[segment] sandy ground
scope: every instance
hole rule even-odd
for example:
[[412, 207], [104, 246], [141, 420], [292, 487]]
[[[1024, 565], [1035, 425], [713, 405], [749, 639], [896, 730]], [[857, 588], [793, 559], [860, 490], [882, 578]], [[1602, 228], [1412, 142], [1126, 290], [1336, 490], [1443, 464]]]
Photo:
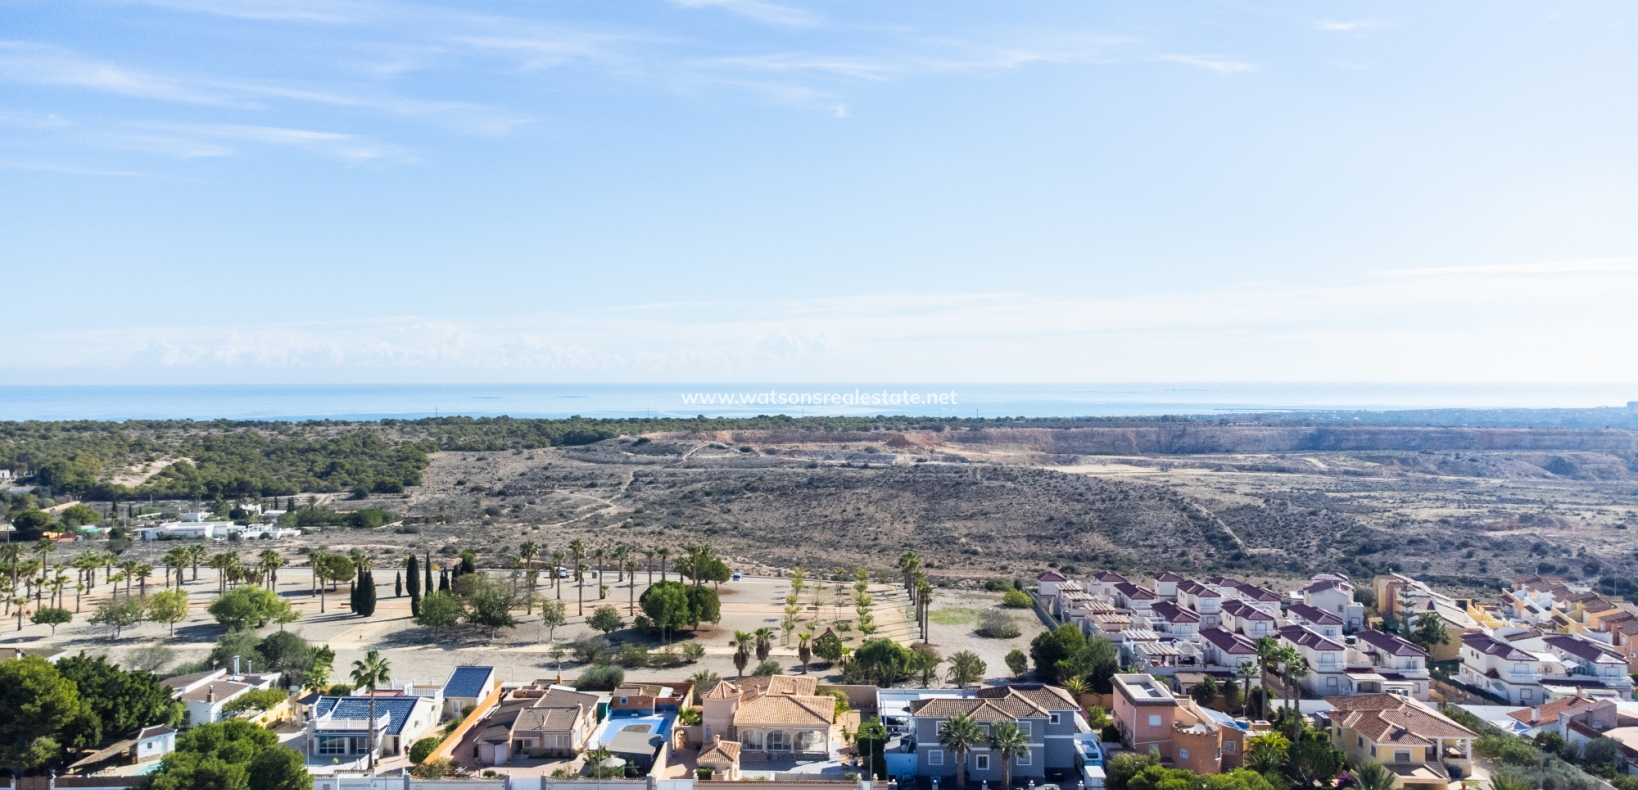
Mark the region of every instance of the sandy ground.
[[[312, 580], [306, 567], [286, 567], [280, 571], [277, 592], [301, 613], [301, 619], [285, 627], [314, 643], [326, 643], [338, 653], [332, 682], [346, 682], [347, 669], [370, 650], [381, 650], [390, 661], [394, 680], [442, 681], [457, 665], [497, 666], [503, 679], [523, 681], [561, 676], [571, 681], [584, 668], [565, 657], [561, 664], [552, 660], [553, 635], [541, 627], [539, 617], [517, 613], [519, 625], [490, 637], [486, 631], [459, 626], [436, 635], [412, 622], [408, 597], [393, 598], [392, 576], [377, 569], [379, 605], [371, 618], [354, 617], [347, 608], [345, 587], [320, 597], [311, 594]], [[100, 577], [95, 591], [82, 597], [75, 622], [59, 627], [54, 638], [48, 627], [7, 620], [11, 628], [0, 632], [0, 646], [47, 644], [119, 658], [133, 649], [158, 642], [174, 650], [174, 664], [202, 659], [224, 632], [205, 611], [219, 590], [214, 570], [201, 566], [197, 582], [190, 577], [184, 588], [190, 593], [192, 614], [169, 635], [165, 626], [145, 622], [113, 640], [108, 629], [85, 622], [97, 601], [104, 599], [111, 589]], [[729, 678], [736, 674], [729, 643], [735, 631], [751, 631], [764, 626], [777, 630], [790, 583], [785, 579], [752, 578], [720, 585], [723, 621], [681, 634], [681, 640], [698, 639], [708, 652], [700, 662], [675, 667], [629, 669], [626, 677], [633, 679], [681, 679], [704, 668]], [[566, 583], [561, 590], [569, 622], [555, 631], [555, 643], [565, 644], [594, 633], [584, 622], [599, 604], [615, 606], [629, 625], [629, 602], [647, 588], [647, 575], [639, 572], [635, 581], [612, 583], [606, 600], [598, 602], [594, 584], [586, 584], [584, 606], [577, 603], [574, 583]], [[888, 585], [872, 585], [879, 636], [889, 636], [906, 643], [914, 641], [898, 589]], [[856, 615], [850, 603], [835, 604], [834, 593], [827, 593], [819, 612], [806, 607], [799, 631], [811, 629], [816, 614], [820, 630], [837, 620], [853, 620]], [[947, 654], [968, 640], [959, 630], [934, 625], [934, 641]], [[791, 672], [797, 671], [795, 642], [779, 642], [770, 654]], [[616, 645], [630, 640], [657, 647], [625, 628], [609, 637]], [[992, 674], [1003, 674], [1002, 651], [991, 664]], [[864, 638], [856, 630], [843, 636], [851, 647]], [[554, 599], [559, 591], [541, 588], [541, 594]], [[162, 589], [156, 581], [149, 581], [149, 594]], [[985, 644], [967, 647], [989, 649], [988, 639]], [[67, 604], [74, 609], [72, 593]]]

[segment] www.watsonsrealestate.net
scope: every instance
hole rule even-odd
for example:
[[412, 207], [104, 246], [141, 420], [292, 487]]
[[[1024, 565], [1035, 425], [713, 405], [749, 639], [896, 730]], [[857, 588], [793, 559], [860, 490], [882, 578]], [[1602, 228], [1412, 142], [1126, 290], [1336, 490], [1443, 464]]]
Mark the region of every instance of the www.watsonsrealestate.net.
[[855, 389], [851, 392], [782, 392], [775, 390], [760, 392], [714, 393], [680, 393], [684, 405], [711, 405], [734, 406], [769, 405], [813, 406], [834, 405], [862, 406], [881, 405], [957, 405], [956, 391], [922, 393], [881, 391], [871, 392]]

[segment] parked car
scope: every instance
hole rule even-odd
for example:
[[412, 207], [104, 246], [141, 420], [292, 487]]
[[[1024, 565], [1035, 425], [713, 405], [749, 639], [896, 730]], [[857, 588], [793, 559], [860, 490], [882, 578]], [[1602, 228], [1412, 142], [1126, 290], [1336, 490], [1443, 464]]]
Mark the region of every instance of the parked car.
[[740, 581], [742, 578], [742, 574], [739, 572], [733, 572], [731, 575], [731, 581]]

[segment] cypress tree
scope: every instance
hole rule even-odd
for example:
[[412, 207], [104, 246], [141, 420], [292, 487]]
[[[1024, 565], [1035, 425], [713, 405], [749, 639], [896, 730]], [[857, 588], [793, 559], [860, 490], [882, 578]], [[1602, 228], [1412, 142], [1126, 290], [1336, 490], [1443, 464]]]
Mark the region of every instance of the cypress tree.
[[403, 581], [401, 572], [395, 571], [395, 591], [394, 598], [403, 597]]
[[360, 608], [359, 591], [358, 585], [353, 581], [349, 581], [349, 607], [354, 613], [358, 613]]
[[424, 592], [430, 594], [434, 589], [432, 571], [432, 564], [430, 560], [430, 551], [425, 554], [425, 566], [424, 570], [425, 576]]
[[448, 570], [440, 573], [439, 586], [439, 591], [444, 592], [448, 592], [450, 588], [450, 579]]
[[373, 616], [376, 606], [376, 589], [372, 571], [364, 571], [361, 577], [358, 588], [358, 605], [357, 613], [365, 617]]
[[421, 577], [417, 559], [412, 553], [407, 560], [407, 573], [408, 589], [413, 617], [419, 617], [422, 587], [420, 582]]

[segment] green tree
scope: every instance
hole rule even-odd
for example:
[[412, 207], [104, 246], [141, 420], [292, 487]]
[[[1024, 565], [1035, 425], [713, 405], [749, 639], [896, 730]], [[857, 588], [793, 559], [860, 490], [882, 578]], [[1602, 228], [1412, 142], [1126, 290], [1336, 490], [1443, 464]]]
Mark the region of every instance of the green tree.
[[515, 605], [515, 600], [510, 589], [505, 586], [490, 581], [487, 576], [476, 574], [460, 576], [463, 582], [468, 579], [482, 579], [483, 583], [469, 588], [473, 590], [467, 598], [467, 609], [466, 618], [468, 623], [487, 628], [492, 639], [498, 629], [515, 627], [517, 623], [511, 612]]
[[1246, 752], [1245, 766], [1260, 773], [1281, 769], [1286, 764], [1291, 742], [1278, 732], [1270, 732], [1250, 739]]
[[624, 623], [618, 610], [613, 606], [603, 606], [595, 609], [593, 613], [587, 620], [587, 625], [596, 630], [609, 634], [623, 627]]
[[189, 613], [188, 591], [178, 588], [159, 591], [148, 599], [147, 618], [151, 621], [168, 625], [170, 634], [174, 636], [174, 625], [186, 619]]
[[862, 723], [855, 737], [857, 751], [864, 760], [867, 775], [880, 779], [887, 779], [887, 767], [885, 757], [885, 746], [890, 737], [885, 726], [877, 716]]
[[152, 775], [152, 790], [250, 790], [250, 766], [265, 751], [278, 747], [276, 734], [244, 719], [235, 719], [201, 725], [187, 731], [178, 738], [176, 750], [162, 759], [160, 767]]
[[540, 626], [548, 631], [548, 640], [555, 641], [555, 628], [563, 626], [566, 622], [566, 606], [562, 601], [541, 600]]
[[412, 764], [419, 764], [425, 761], [442, 741], [436, 737], [427, 737], [417, 740], [411, 747], [408, 755]]
[[1190, 690], [1190, 696], [1199, 704], [1203, 706], [1209, 705], [1217, 698], [1219, 691], [1217, 684], [1214, 678], [1208, 675], [1203, 680], [1195, 684]]
[[1009, 589], [1004, 593], [1003, 600], [1003, 605], [1012, 608], [1028, 608], [1032, 606], [1033, 602], [1029, 595], [1021, 590], [1013, 589]]
[[422, 594], [419, 565], [416, 555], [410, 554], [405, 561], [405, 574], [408, 594], [410, 598], [412, 618], [419, 617]]
[[1346, 766], [1345, 754], [1328, 742], [1306, 737], [1290, 745], [1284, 770], [1295, 786], [1300, 788], [1329, 787], [1332, 779]]
[[822, 660], [833, 663], [840, 660], [844, 654], [845, 647], [841, 639], [831, 631], [828, 630], [813, 641], [813, 654]]
[[664, 632], [678, 630], [690, 624], [692, 613], [686, 586], [678, 582], [662, 581], [649, 587], [639, 599], [639, 605], [654, 628]]
[[[0, 662], [0, 763], [13, 769], [14, 775], [21, 775], [22, 771], [40, 768], [59, 757], [66, 746], [85, 747], [94, 745], [97, 726], [90, 704], [83, 698], [74, 682], [62, 676], [55, 666], [36, 656]], [[78, 738], [64, 733], [81, 733]]]
[[1451, 638], [1443, 618], [1433, 612], [1425, 612], [1415, 618], [1415, 625], [1410, 634], [1409, 639], [1430, 652], [1438, 645], [1443, 645], [1449, 643]]
[[52, 524], [52, 518], [49, 514], [39, 510], [25, 510], [12, 514], [11, 521], [14, 532], [12, 538], [17, 541], [29, 542], [39, 539]]
[[1358, 765], [1353, 769], [1352, 774], [1356, 786], [1360, 790], [1394, 790], [1397, 780], [1394, 774], [1379, 763], [1371, 762], [1365, 762]]
[[271, 622], [286, 623], [294, 621], [300, 616], [289, 604], [273, 592], [261, 587], [242, 586], [234, 589], [221, 596], [208, 607], [207, 611], [222, 625], [232, 629], [253, 629], [260, 628]]
[[965, 714], [957, 714], [940, 722], [937, 732], [938, 742], [951, 756], [956, 765], [958, 788], [965, 788], [966, 772], [966, 758], [974, 746], [985, 741], [981, 728], [976, 721]]
[[[142, 727], [157, 725], [177, 726], [181, 721], [186, 709], [154, 673], [143, 671], [127, 671], [111, 663], [103, 656], [88, 657], [83, 651], [78, 655], [60, 659], [56, 665], [58, 672], [73, 683], [89, 706], [101, 736], [122, 737]], [[92, 742], [99, 742], [105, 738], [97, 737]]]
[[951, 655], [948, 661], [948, 668], [946, 680], [961, 688], [982, 680], [987, 669], [986, 663], [975, 652], [964, 650]]
[[124, 629], [135, 626], [142, 622], [146, 608], [140, 599], [129, 597], [106, 599], [98, 603], [95, 611], [88, 621], [92, 624], [105, 626], [111, 629], [113, 639], [118, 641]]
[[306, 768], [305, 759], [302, 753], [288, 747], [276, 746], [262, 752], [251, 761], [249, 771], [249, 790], [313, 790], [314, 777]]
[[843, 671], [844, 683], [868, 683], [882, 687], [888, 687], [909, 675], [913, 659], [912, 651], [887, 638], [873, 638], [862, 642]]
[[307, 676], [312, 670], [318, 658], [318, 650], [297, 634], [287, 631], [276, 631], [262, 639], [257, 648], [266, 670], [280, 672], [288, 686], [299, 688], [303, 686]]
[[1049, 683], [1056, 683], [1060, 677], [1060, 664], [1077, 656], [1086, 647], [1086, 640], [1079, 628], [1071, 624], [1065, 624], [1054, 630], [1045, 632], [1035, 637], [1031, 642], [1030, 653], [1038, 677]]
[[237, 696], [225, 704], [222, 709], [224, 713], [233, 714], [245, 711], [253, 711], [260, 712], [270, 710], [286, 700], [290, 696], [283, 689], [253, 689]]
[[1028, 671], [1028, 656], [1018, 649], [1012, 649], [1005, 657], [1005, 662], [1015, 679], [1021, 679]]
[[44, 607], [36, 610], [30, 617], [30, 623], [37, 625], [48, 625], [54, 638], [56, 626], [71, 622], [73, 618], [73, 613], [61, 607]]
[[437, 631], [455, 625], [463, 615], [465, 610], [460, 600], [450, 593], [444, 592], [431, 592], [422, 600], [420, 615], [414, 619], [418, 625]]
[[1011, 783], [1013, 762], [1018, 756], [1029, 753], [1030, 736], [1025, 734], [1014, 722], [1002, 721], [994, 724], [988, 742], [991, 752], [999, 755], [1003, 770], [1002, 788], [1011, 788]]

